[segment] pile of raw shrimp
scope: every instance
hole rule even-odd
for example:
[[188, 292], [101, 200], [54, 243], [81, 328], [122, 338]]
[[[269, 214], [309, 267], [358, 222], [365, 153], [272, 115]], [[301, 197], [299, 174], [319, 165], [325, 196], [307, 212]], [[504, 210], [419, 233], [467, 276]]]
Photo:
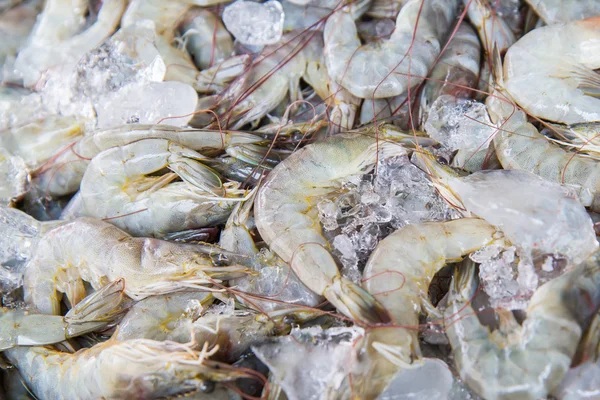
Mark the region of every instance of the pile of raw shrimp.
[[0, 352], [0, 399], [228, 399], [565, 400], [600, 399], [600, 258], [596, 230], [600, 215], [600, 0], [0, 0]]

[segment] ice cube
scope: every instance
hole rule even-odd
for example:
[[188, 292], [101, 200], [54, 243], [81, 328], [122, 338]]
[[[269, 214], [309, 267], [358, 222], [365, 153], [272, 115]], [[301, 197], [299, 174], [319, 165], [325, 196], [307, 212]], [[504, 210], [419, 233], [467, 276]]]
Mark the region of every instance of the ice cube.
[[452, 373], [446, 364], [442, 360], [431, 358], [424, 358], [422, 364], [408, 369], [402, 369], [397, 373], [393, 377], [388, 385], [380, 395], [377, 400], [450, 400], [449, 396], [455, 380]]
[[284, 14], [281, 4], [275, 0], [268, 1], [264, 3], [258, 3], [253, 1], [239, 0], [226, 7], [223, 13], [223, 21], [228, 31], [239, 41], [244, 45], [255, 46], [260, 46], [277, 43], [281, 38], [283, 30]]
[[437, 140], [444, 146], [451, 150], [481, 150], [487, 148], [496, 130], [489, 118], [486, 107], [483, 103], [468, 99], [457, 98], [449, 95], [441, 95], [432, 105], [425, 126], [425, 130], [430, 137]]

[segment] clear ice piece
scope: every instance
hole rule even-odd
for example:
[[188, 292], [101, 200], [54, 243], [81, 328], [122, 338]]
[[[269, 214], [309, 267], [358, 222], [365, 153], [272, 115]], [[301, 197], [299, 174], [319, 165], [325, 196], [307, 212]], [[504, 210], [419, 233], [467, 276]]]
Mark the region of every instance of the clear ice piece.
[[356, 361], [353, 345], [355, 339], [364, 335], [364, 329], [357, 327], [338, 327], [324, 330], [320, 327], [317, 326], [299, 330], [295, 328], [290, 335], [278, 338], [264, 344], [252, 346], [253, 352], [262, 362], [268, 366], [276, 381], [283, 389], [289, 400], [304, 400], [325, 398], [324, 393], [332, 393], [338, 389]]
[[462, 200], [468, 210], [501, 229], [509, 240], [520, 249], [522, 257], [528, 255], [559, 254], [568, 258], [575, 263], [579, 263], [588, 257], [598, 246], [592, 220], [571, 190], [560, 184], [548, 181], [532, 173], [518, 170], [498, 170], [494, 171], [481, 171], [460, 179], [452, 179], [450, 185]]
[[457, 98], [449, 95], [441, 95], [432, 105], [425, 126], [425, 130], [430, 137], [438, 141], [445, 147], [451, 150], [479, 150], [487, 148], [496, 130], [489, 118], [486, 107], [483, 103], [468, 99]]
[[284, 13], [281, 4], [275, 0], [268, 1], [264, 3], [258, 3], [253, 1], [239, 0], [234, 3], [226, 7], [223, 14], [223, 21], [228, 31], [239, 41], [245, 45], [256, 46], [260, 46], [277, 43], [281, 38], [283, 30]]
[[170, 82], [152, 82], [143, 86], [130, 85], [117, 92], [112, 96], [105, 97], [96, 107], [98, 129], [104, 129], [129, 123], [152, 124], [164, 124], [176, 126], [185, 126], [193, 116], [198, 100], [197, 92], [189, 85], [178, 82], [168, 81]]
[[377, 399], [380, 400], [449, 400], [455, 379], [449, 368], [442, 360], [431, 358], [423, 358], [423, 364], [414, 368], [406, 369], [401, 369], [396, 373], [387, 386]]

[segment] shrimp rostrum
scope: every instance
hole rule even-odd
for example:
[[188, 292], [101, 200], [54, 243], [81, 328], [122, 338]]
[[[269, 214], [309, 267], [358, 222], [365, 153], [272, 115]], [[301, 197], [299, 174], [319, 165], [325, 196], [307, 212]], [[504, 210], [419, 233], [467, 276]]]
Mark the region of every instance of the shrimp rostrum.
[[528, 307], [526, 319], [520, 327], [511, 314], [503, 313], [500, 326], [507, 327], [504, 332], [490, 332], [479, 320], [469, 301], [478, 287], [474, 264], [463, 270], [457, 270], [449, 295], [448, 307], [445, 312], [446, 331], [460, 375], [465, 382], [480, 395], [489, 400], [510, 399], [529, 399], [534, 400], [545, 398], [561, 381], [568, 370], [584, 329], [600, 306], [600, 260], [598, 252], [584, 263], [539, 287], [531, 299]]

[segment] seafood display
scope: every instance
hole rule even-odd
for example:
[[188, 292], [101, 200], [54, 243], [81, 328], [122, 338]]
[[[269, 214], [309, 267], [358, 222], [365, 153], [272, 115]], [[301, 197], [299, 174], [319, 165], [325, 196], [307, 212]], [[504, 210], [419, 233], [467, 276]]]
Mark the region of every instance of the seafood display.
[[600, 30], [600, 0], [0, 0], [0, 395], [2, 399], [445, 400], [600, 400]]

